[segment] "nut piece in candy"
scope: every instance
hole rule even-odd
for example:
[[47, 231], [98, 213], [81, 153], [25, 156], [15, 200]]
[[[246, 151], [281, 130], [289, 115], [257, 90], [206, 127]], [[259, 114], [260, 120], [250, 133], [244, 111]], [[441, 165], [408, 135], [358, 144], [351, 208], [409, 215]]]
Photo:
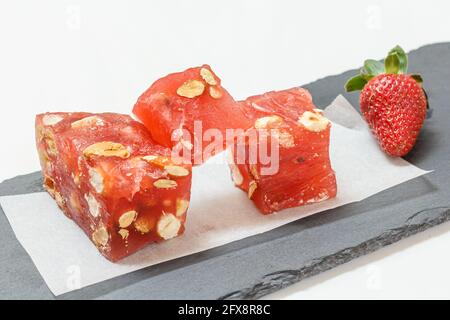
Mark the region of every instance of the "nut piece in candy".
[[180, 228], [181, 227], [181, 223], [173, 214], [167, 213], [163, 213], [163, 214], [157, 224], [157, 231], [160, 236], [164, 239], [167, 240], [173, 238], [177, 236]]
[[176, 183], [178, 182], [168, 179], [158, 179], [160, 180], [156, 180], [153, 184], [156, 188], [165, 189], [167, 189], [176, 188], [178, 184]]
[[164, 166], [164, 168], [167, 172], [170, 175], [176, 177], [182, 177], [187, 176], [190, 174], [189, 170], [183, 167], [174, 165], [166, 165], [168, 166]]
[[249, 167], [250, 172], [254, 179], [259, 179], [260, 176], [259, 175], [258, 169], [256, 164], [250, 164]]
[[71, 174], [74, 184], [79, 187], [81, 182], [80, 179], [80, 175], [77, 173], [72, 173], [72, 176]]
[[212, 85], [209, 89], [210, 96], [215, 99], [220, 99], [222, 96], [223, 95], [221, 90], [217, 87], [213, 86]]
[[123, 240], [127, 240], [127, 239], [129, 235], [129, 231], [126, 229], [120, 229], [118, 232], [121, 236]]
[[82, 119], [72, 122], [71, 127], [74, 129], [86, 127], [88, 127], [103, 126], [104, 124], [103, 120], [97, 116], [89, 116]]
[[227, 161], [229, 165], [231, 173], [232, 179], [237, 186], [241, 185], [242, 184], [244, 179], [237, 165], [235, 164], [232, 153], [229, 151], [227, 151]]
[[95, 190], [96, 192], [100, 194], [103, 192], [104, 186], [104, 179], [102, 175], [97, 169], [90, 167], [88, 173], [89, 171], [89, 180], [91, 185]]
[[63, 209], [65, 205], [65, 201], [61, 194], [59, 192], [55, 191], [54, 196], [56, 202], [58, 206], [62, 209]]
[[298, 122], [304, 126], [308, 131], [316, 132], [320, 132], [326, 129], [329, 125], [330, 121], [319, 113], [314, 113], [309, 111], [305, 111], [299, 119]]
[[43, 148], [39, 148], [38, 150], [38, 154], [40, 162], [41, 163], [43, 167], [47, 167], [49, 164], [49, 160], [50, 160], [45, 149]]
[[130, 157], [130, 152], [122, 144], [108, 141], [104, 141], [93, 144], [89, 146], [84, 149], [83, 153], [85, 157], [97, 156], [114, 157], [119, 157], [124, 159]]
[[292, 135], [289, 132], [285, 131], [281, 131], [274, 133], [274, 134], [278, 140], [279, 144], [283, 147], [286, 148], [291, 148], [295, 146], [294, 139]]
[[193, 98], [199, 96], [204, 92], [205, 86], [201, 81], [195, 80], [189, 80], [185, 82], [177, 89], [177, 94], [184, 97], [189, 98]]
[[141, 157], [141, 159], [149, 163], [163, 168], [163, 167], [169, 163], [170, 163], [169, 158], [164, 156], [150, 155], [145, 156]]
[[214, 76], [210, 70], [206, 68], [201, 68], [200, 70], [200, 74], [205, 82], [210, 85], [217, 85], [217, 82]]
[[183, 215], [187, 210], [189, 206], [189, 201], [184, 199], [177, 199], [176, 202], [176, 216], [179, 217]]
[[82, 210], [81, 209], [80, 203], [78, 197], [76, 193], [71, 193], [69, 200], [69, 204], [72, 209], [78, 211]]
[[46, 175], [44, 178], [43, 186], [49, 194], [53, 197], [55, 197], [55, 181], [50, 177]]
[[274, 129], [280, 127], [283, 122], [282, 118], [276, 115], [270, 115], [272, 116], [268, 116], [260, 118], [255, 121], [254, 127], [257, 129]]
[[103, 226], [102, 226], [97, 229], [97, 230], [93, 232], [92, 237], [92, 238], [94, 242], [97, 246], [104, 246], [108, 243], [109, 237], [109, 235], [107, 229]]
[[100, 204], [94, 196], [90, 193], [89, 194], [85, 194], [84, 197], [87, 202], [90, 214], [95, 218], [97, 218], [100, 214], [101, 205]]
[[248, 198], [251, 199], [253, 195], [253, 194], [257, 188], [257, 184], [256, 181], [252, 180], [249, 184], [248, 194]]
[[44, 133], [43, 138], [45, 143], [47, 147], [47, 151], [48, 155], [52, 156], [56, 156], [58, 153], [56, 142], [54, 138], [54, 136], [52, 132], [48, 130], [44, 130]]
[[143, 234], [145, 234], [151, 231], [153, 228], [155, 224], [155, 221], [152, 219], [148, 217], [138, 217], [134, 223], [134, 226], [136, 230]]
[[239, 166], [232, 164], [234, 165], [230, 165], [231, 172], [232, 174], [232, 179], [237, 186], [241, 185], [243, 182], [243, 177], [238, 167]]
[[132, 210], [131, 210], [122, 214], [119, 219], [119, 226], [122, 228], [126, 228], [130, 226], [134, 221], [136, 218], [138, 214], [136, 211]]
[[59, 115], [53, 114], [45, 114], [42, 119], [42, 123], [46, 126], [52, 126], [58, 123], [63, 120], [63, 117]]

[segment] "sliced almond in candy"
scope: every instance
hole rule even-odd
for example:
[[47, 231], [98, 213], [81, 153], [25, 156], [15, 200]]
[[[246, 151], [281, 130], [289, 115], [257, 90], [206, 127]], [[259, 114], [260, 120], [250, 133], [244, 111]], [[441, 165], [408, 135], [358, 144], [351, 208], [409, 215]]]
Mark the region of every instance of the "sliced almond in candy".
[[167, 189], [176, 188], [178, 184], [176, 183], [178, 182], [168, 179], [158, 179], [160, 180], [156, 180], [153, 184], [156, 188]]
[[274, 115], [270, 116], [259, 118], [256, 120], [254, 125], [256, 129], [274, 129], [280, 127], [283, 122], [283, 120], [280, 116]]
[[248, 198], [251, 199], [253, 195], [253, 194], [257, 188], [257, 184], [256, 181], [252, 180], [249, 184], [248, 194]]
[[37, 125], [35, 129], [35, 132], [36, 140], [39, 142], [43, 140], [45, 136], [45, 128], [43, 126]]
[[42, 123], [46, 126], [51, 126], [55, 125], [64, 119], [63, 118], [63, 117], [59, 115], [53, 114], [45, 114], [42, 119]]
[[204, 92], [205, 86], [201, 81], [195, 80], [188, 80], [180, 86], [177, 90], [177, 94], [184, 97], [189, 98], [193, 98], [199, 96]]
[[240, 185], [243, 183], [243, 177], [237, 165], [230, 165], [231, 172], [232, 174], [232, 178], [235, 184], [239, 186]]
[[55, 181], [50, 177], [46, 175], [44, 178], [44, 180], [43, 185], [47, 192], [53, 197], [54, 197], [55, 191]]
[[217, 85], [217, 82], [214, 76], [210, 70], [206, 68], [201, 68], [200, 70], [200, 74], [206, 83], [210, 85]]
[[190, 173], [191, 172], [187, 169], [183, 167], [174, 165], [168, 165], [163, 168], [169, 173], [169, 175], [176, 177], [181, 177], [188, 176]]
[[184, 199], [177, 199], [176, 204], [176, 216], [179, 217], [183, 215], [187, 210], [189, 206], [189, 201]]
[[103, 126], [104, 124], [103, 120], [97, 116], [89, 116], [82, 119], [72, 122], [71, 127], [75, 129], [78, 128], [88, 127]]
[[39, 148], [38, 151], [39, 159], [43, 166], [47, 166], [48, 162], [49, 162], [49, 158], [45, 149], [41, 148]]
[[212, 85], [209, 89], [210, 96], [215, 99], [220, 99], [222, 96], [223, 95], [221, 90], [217, 87], [213, 86]]
[[326, 129], [329, 123], [330, 123], [329, 120], [317, 112], [314, 113], [309, 111], [305, 111], [299, 119], [298, 122], [304, 126], [308, 131], [316, 132], [320, 132]]
[[131, 210], [122, 214], [119, 219], [119, 226], [122, 228], [126, 228], [130, 226], [134, 221], [136, 218], [138, 214], [136, 211], [132, 210]]
[[101, 206], [100, 204], [94, 196], [90, 193], [89, 194], [85, 194], [84, 197], [88, 205], [89, 211], [92, 216], [92, 217], [97, 218], [100, 214]]
[[285, 131], [281, 131], [277, 133], [276, 136], [280, 145], [285, 148], [291, 148], [295, 146], [294, 139], [292, 135], [289, 132]]
[[80, 186], [80, 175], [78, 174], [72, 173], [72, 177], [73, 181], [76, 186]]
[[152, 162], [158, 158], [158, 156], [154, 155], [149, 155], [141, 157], [141, 159], [148, 162]]
[[256, 179], [259, 179], [259, 174], [257, 166], [254, 164], [250, 164], [249, 167], [251, 175]]
[[158, 166], [163, 168], [166, 165], [170, 163], [170, 161], [168, 157], [152, 155], [149, 155], [141, 157], [141, 159], [147, 162]]
[[48, 130], [44, 130], [44, 140], [47, 147], [47, 151], [48, 155], [55, 156], [58, 154], [57, 146], [52, 132]]
[[80, 201], [79, 203], [78, 197], [76, 193], [72, 193], [70, 196], [69, 201], [69, 203], [72, 209], [74, 209], [78, 211], [81, 210]]
[[157, 227], [157, 231], [160, 236], [164, 239], [167, 240], [173, 238], [177, 236], [180, 228], [181, 226], [181, 222], [172, 214], [163, 213], [163, 214], [158, 222]]
[[59, 192], [55, 191], [54, 196], [55, 200], [59, 207], [63, 209], [65, 204], [65, 201], [61, 194]]
[[[96, 192], [100, 194], [103, 192], [104, 186], [104, 179], [102, 175], [97, 169], [90, 167], [88, 171], [89, 173], [89, 181], [91, 185], [95, 190]], [[75, 179], [74, 182], [76, 183]]]
[[233, 156], [231, 152], [229, 150], [227, 153], [227, 161], [229, 165], [233, 182], [238, 186], [242, 184], [244, 179], [237, 165], [235, 164]]
[[136, 230], [143, 234], [145, 234], [149, 232], [153, 229], [155, 222], [154, 220], [148, 217], [138, 217], [134, 223], [134, 226]]
[[102, 141], [104, 142], [99, 142], [91, 145], [84, 149], [83, 153], [85, 157], [97, 156], [114, 157], [119, 157], [124, 159], [130, 157], [130, 152], [122, 144], [108, 141]]
[[96, 245], [100, 246], [104, 246], [108, 243], [109, 237], [109, 235], [107, 229], [104, 227], [102, 226], [97, 229], [97, 230], [93, 232], [92, 237], [93, 240]]
[[129, 235], [129, 231], [126, 229], [120, 229], [118, 232], [120, 236], [121, 234], [122, 239], [126, 240], [127, 239]]

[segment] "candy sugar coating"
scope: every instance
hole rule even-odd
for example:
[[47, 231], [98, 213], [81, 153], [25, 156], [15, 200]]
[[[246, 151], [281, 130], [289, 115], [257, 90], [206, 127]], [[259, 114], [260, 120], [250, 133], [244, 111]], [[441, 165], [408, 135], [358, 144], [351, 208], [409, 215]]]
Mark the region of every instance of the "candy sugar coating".
[[66, 216], [72, 219], [87, 235], [105, 257], [112, 261], [117, 261], [135, 252], [149, 243], [170, 239], [183, 233], [185, 220], [190, 198], [191, 174], [191, 166], [172, 163], [170, 150], [154, 143], [144, 126], [126, 115], [107, 113], [101, 114], [79, 113], [47, 113], [36, 116], [36, 142], [44, 179], [44, 187], [55, 200]]
[[[246, 111], [246, 117], [252, 121], [253, 125], [247, 132], [255, 132], [259, 135], [257, 140], [246, 139], [236, 142], [230, 150], [230, 166], [232, 178], [237, 186], [246, 192], [248, 196], [263, 214], [267, 214], [284, 209], [322, 201], [335, 197], [337, 192], [336, 179], [329, 159], [330, 121], [323, 116], [322, 111], [315, 108], [310, 93], [301, 88], [294, 88], [287, 90], [269, 92], [261, 95], [249, 97], [244, 101], [240, 102]], [[261, 153], [261, 148], [267, 148], [269, 156], [262, 158]], [[266, 133], [267, 140], [261, 138], [262, 133]]]

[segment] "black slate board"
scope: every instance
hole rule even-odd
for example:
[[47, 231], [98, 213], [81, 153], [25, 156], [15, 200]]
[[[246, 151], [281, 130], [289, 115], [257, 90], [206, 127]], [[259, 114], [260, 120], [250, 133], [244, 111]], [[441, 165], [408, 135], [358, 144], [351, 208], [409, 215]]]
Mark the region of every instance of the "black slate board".
[[[431, 108], [428, 119], [416, 147], [405, 159], [422, 168], [436, 171], [385, 191], [358, 203], [354, 203], [300, 220], [271, 231], [220, 247], [144, 269], [57, 297], [59, 299], [208, 299], [254, 299], [275, 291], [306, 278], [332, 268], [450, 219], [450, 125], [450, 42], [423, 47], [410, 53], [411, 72], [423, 74]], [[47, 287], [28, 255], [16, 239], [2, 211], [0, 218], [0, 298], [56, 299]], [[344, 83], [356, 71], [350, 71], [340, 75], [327, 77], [305, 86], [312, 94], [318, 107], [326, 107], [342, 90]], [[34, 173], [5, 181], [0, 184], [0, 195], [21, 194], [42, 191], [40, 173]], [[358, 94], [344, 94], [354, 106], [358, 105]]]

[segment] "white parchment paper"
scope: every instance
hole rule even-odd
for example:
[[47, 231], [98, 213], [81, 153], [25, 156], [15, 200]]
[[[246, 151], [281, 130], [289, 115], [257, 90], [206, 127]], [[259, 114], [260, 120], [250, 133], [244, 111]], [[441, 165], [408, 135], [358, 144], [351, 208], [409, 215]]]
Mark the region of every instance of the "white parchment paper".
[[118, 263], [112, 263], [103, 258], [81, 230], [61, 213], [53, 200], [45, 193], [1, 197], [0, 202], [18, 240], [29, 254], [51, 291], [58, 295], [159, 263], [219, 246], [267, 231], [312, 214], [364, 199], [386, 189], [427, 173], [402, 159], [389, 158], [381, 151], [363, 119], [343, 97], [339, 96], [325, 111], [326, 116], [333, 121], [330, 150], [331, 161], [337, 176], [338, 186], [338, 194], [336, 198], [321, 203], [285, 210], [279, 213], [267, 216], [262, 216], [248, 199], [245, 193], [235, 188], [230, 178], [229, 170], [224, 161], [216, 161], [225, 155], [221, 154], [194, 170], [191, 205], [189, 210], [185, 234], [175, 239], [155, 245], [151, 245]]

